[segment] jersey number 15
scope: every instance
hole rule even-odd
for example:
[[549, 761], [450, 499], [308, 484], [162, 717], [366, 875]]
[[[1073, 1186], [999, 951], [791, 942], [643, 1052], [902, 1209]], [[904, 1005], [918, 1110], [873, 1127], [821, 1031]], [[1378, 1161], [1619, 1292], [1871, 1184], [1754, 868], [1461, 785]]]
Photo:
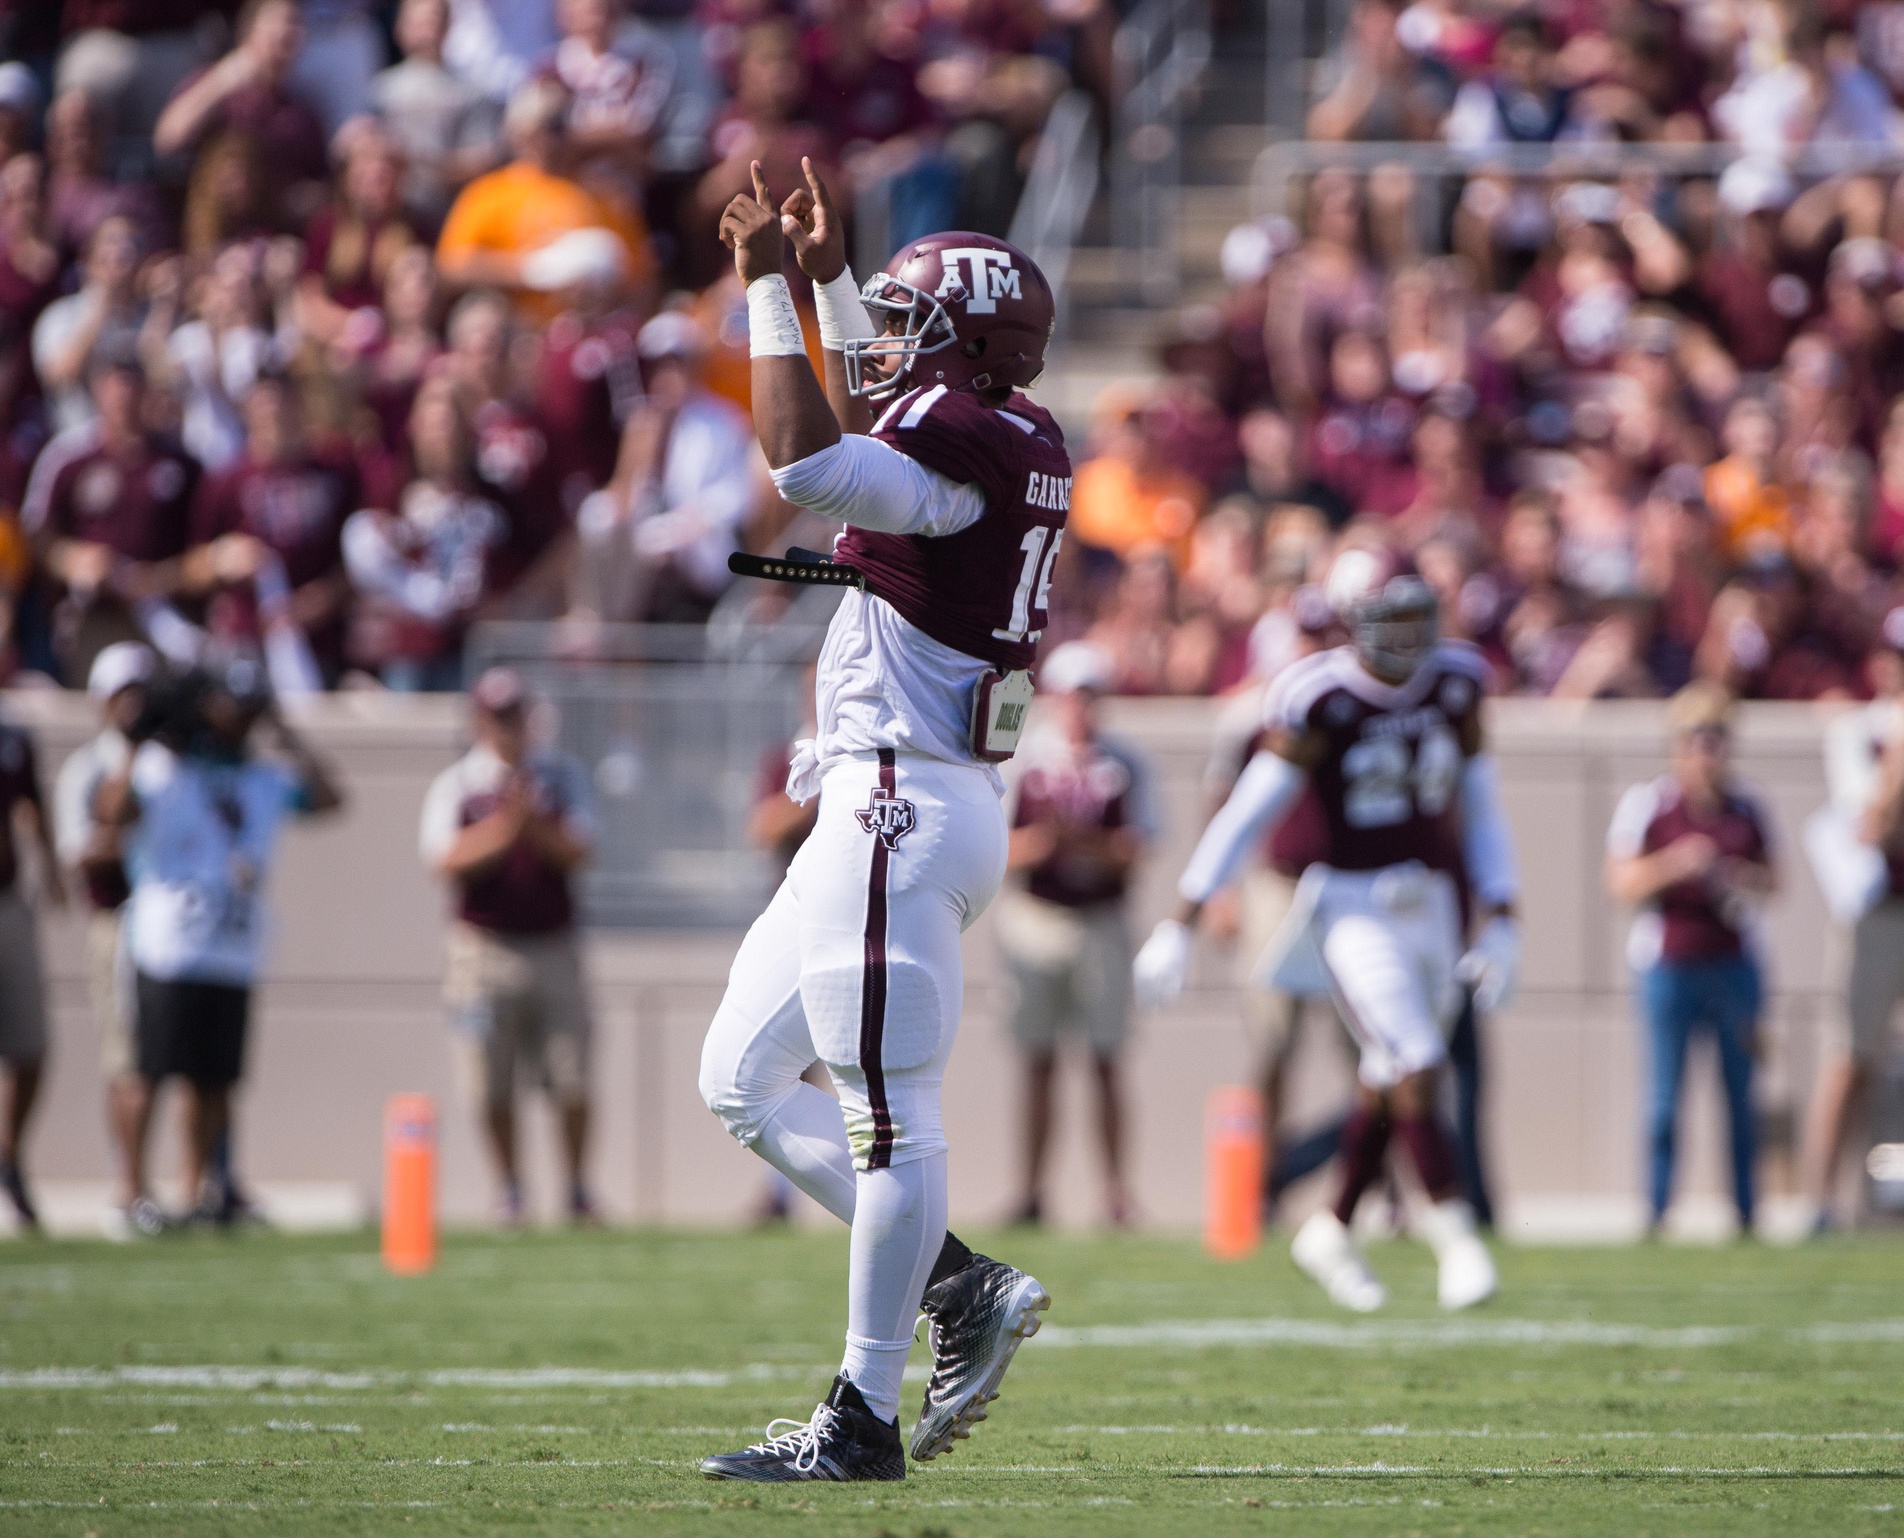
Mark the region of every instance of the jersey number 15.
[[1050, 586], [1064, 531], [1040, 524], [1028, 529], [1022, 540], [1023, 565], [1013, 596], [1010, 620], [1007, 626], [993, 629], [992, 634], [995, 639], [1013, 643], [1023, 642], [1031, 633], [1031, 618], [1034, 611], [1042, 615], [1048, 610]]

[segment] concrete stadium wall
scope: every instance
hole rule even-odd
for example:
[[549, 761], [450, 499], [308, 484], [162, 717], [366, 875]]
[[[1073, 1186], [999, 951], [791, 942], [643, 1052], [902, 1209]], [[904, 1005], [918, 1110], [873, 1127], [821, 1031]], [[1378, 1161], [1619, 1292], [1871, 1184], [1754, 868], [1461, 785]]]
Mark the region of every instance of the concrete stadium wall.
[[[490, 1189], [473, 1129], [454, 1096], [437, 993], [443, 950], [443, 897], [414, 855], [417, 818], [427, 783], [461, 747], [459, 703], [362, 695], [320, 701], [310, 730], [340, 765], [352, 798], [344, 816], [291, 834], [273, 893], [279, 924], [241, 1110], [241, 1167], [268, 1190], [323, 1186], [376, 1202], [381, 1105], [393, 1090], [429, 1091], [444, 1108], [444, 1212], [452, 1222], [481, 1219]], [[1661, 766], [1659, 707], [1507, 701], [1493, 706], [1492, 723], [1527, 878], [1528, 964], [1520, 1001], [1489, 1027], [1491, 1153], [1509, 1224], [1529, 1232], [1634, 1219], [1639, 1181], [1639, 1038], [1626, 997], [1622, 918], [1599, 892], [1600, 845], [1617, 794]], [[740, 1221], [759, 1199], [761, 1167], [720, 1132], [694, 1086], [701, 1033], [718, 999], [738, 933], [596, 934], [589, 948], [599, 1014], [597, 1188], [611, 1219], [700, 1224]], [[1828, 994], [1834, 936], [1795, 840], [1803, 817], [1823, 800], [1819, 710], [1761, 705], [1743, 715], [1743, 771], [1770, 801], [1784, 853], [1784, 885], [1772, 908], [1771, 1042], [1762, 1096], [1775, 1135], [1808, 1090]], [[1234, 959], [1207, 946], [1181, 1006], [1139, 1025], [1130, 1060], [1135, 1183], [1146, 1222], [1193, 1228], [1200, 1208], [1202, 1099], [1213, 1084], [1254, 1081], [1256, 1055], [1238, 1008]], [[1019, 1114], [1013, 1055], [1003, 1027], [990, 916], [968, 936], [968, 1008], [948, 1087], [955, 1219], [969, 1223], [1001, 1218], [1013, 1201]], [[39, 1179], [93, 1191], [108, 1177], [96, 1040], [85, 1003], [81, 922], [71, 914], [46, 916], [44, 934], [55, 1016], [55, 1057], [31, 1157]], [[1134, 916], [1141, 930], [1157, 915], [1202, 823], [1200, 779], [1216, 709], [1209, 701], [1124, 701], [1111, 710], [1112, 725], [1146, 745], [1159, 765], [1166, 833], [1141, 878]], [[1075, 1074], [1067, 1083], [1053, 1216], [1063, 1222], [1094, 1221], [1102, 1210]], [[1710, 1199], [1723, 1189], [1714, 1071], [1695, 1059], [1682, 1188]], [[93, 727], [84, 699], [22, 691], [0, 705], [37, 735], [47, 777]], [[1297, 1119], [1323, 1116], [1349, 1082], [1347, 1064], [1324, 1032], [1313, 1032], [1297, 1069]], [[552, 1211], [556, 1185], [540, 1153], [530, 1169], [534, 1198]], [[1772, 1149], [1770, 1188], [1789, 1183], [1780, 1152]]]

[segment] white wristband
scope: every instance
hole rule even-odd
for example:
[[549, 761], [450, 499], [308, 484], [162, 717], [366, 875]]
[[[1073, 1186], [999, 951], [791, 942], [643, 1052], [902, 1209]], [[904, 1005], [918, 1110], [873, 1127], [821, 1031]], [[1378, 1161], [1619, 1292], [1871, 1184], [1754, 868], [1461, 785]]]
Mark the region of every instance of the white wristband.
[[861, 301], [859, 285], [849, 265], [832, 281], [813, 285], [815, 307], [822, 348], [828, 351], [843, 352], [845, 341], [851, 339], [871, 339], [876, 333], [870, 315]]
[[751, 357], [804, 356], [806, 351], [802, 330], [786, 278], [778, 273], [754, 279], [747, 287], [749, 347]]

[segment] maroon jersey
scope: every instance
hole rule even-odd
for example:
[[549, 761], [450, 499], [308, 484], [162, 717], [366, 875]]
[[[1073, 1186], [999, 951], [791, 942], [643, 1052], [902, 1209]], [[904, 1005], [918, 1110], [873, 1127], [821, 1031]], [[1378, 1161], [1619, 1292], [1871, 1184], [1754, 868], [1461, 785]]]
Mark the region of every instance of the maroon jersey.
[[185, 550], [189, 531], [188, 510], [200, 473], [197, 463], [177, 445], [155, 435], [144, 439], [127, 458], [117, 457], [106, 449], [97, 423], [89, 423], [60, 434], [46, 446], [30, 480], [21, 513], [22, 528], [33, 537], [47, 532], [57, 537], [105, 545], [130, 560], [145, 562], [168, 559]]
[[934, 472], [960, 484], [974, 484], [985, 494], [985, 513], [973, 525], [947, 536], [898, 535], [851, 527], [835, 544], [836, 557], [864, 574], [867, 589], [932, 639], [1006, 671], [1030, 668], [1047, 617], [1050, 583], [1069, 508], [1073, 472], [1060, 430], [1048, 412], [1017, 393], [1001, 408], [988, 407], [973, 393], [938, 386], [904, 395], [884, 413], [873, 434]]
[[573, 510], [587, 494], [606, 484], [613, 475], [620, 441], [620, 424], [628, 406], [641, 391], [641, 372], [635, 348], [636, 325], [631, 317], [617, 314], [591, 327], [571, 313], [558, 315], [545, 329], [535, 392], [536, 413], [547, 430], [563, 507]]
[[1069, 907], [1083, 907], [1121, 900], [1128, 885], [1128, 871], [1110, 866], [1084, 848], [1077, 835], [1127, 828], [1144, 832], [1141, 766], [1130, 752], [1099, 740], [1080, 751], [1067, 742], [1046, 742], [1033, 746], [1027, 767], [1018, 782], [1011, 826], [1052, 825], [1058, 838], [1052, 854], [1028, 872], [1027, 889], [1034, 896]]
[[[1608, 854], [1621, 859], [1653, 854], [1688, 835], [1703, 835], [1713, 840], [1721, 858], [1763, 865], [1769, 863], [1770, 851], [1763, 816], [1752, 798], [1730, 788], [1717, 808], [1698, 809], [1684, 798], [1675, 780], [1668, 776], [1631, 788], [1618, 805], [1608, 837]], [[1706, 880], [1696, 878], [1665, 888], [1648, 904], [1657, 917], [1658, 960], [1671, 963], [1708, 961], [1736, 957], [1745, 949], [1746, 912], [1737, 899]]]
[[490, 568], [490, 591], [503, 592], [513, 585], [565, 528], [567, 521], [548, 432], [538, 417], [499, 399], [478, 405], [472, 417], [478, 478], [504, 509], [509, 531], [505, 546], [496, 553]]
[[[537, 813], [560, 818], [574, 835], [592, 841], [594, 825], [586, 771], [576, 760], [554, 753], [536, 753], [512, 770], [489, 749], [478, 746], [436, 778], [425, 800], [422, 843], [426, 859], [440, 860], [462, 830], [489, 817], [498, 808], [511, 780], [521, 780]], [[525, 837], [510, 846], [498, 859], [456, 882], [456, 910], [462, 921], [493, 933], [522, 936], [550, 934], [574, 927], [576, 913], [571, 874], [548, 860]]]
[[15, 806], [26, 801], [45, 813], [32, 739], [18, 727], [0, 721], [0, 892], [10, 891], [18, 878], [18, 860], [13, 831]]
[[[285, 464], [258, 464], [245, 455], [224, 472], [205, 481], [193, 502], [190, 537], [195, 544], [240, 531], [258, 538], [282, 559], [288, 583], [293, 589], [343, 570], [342, 527], [361, 500], [357, 475], [348, 460], [306, 453]], [[214, 627], [222, 633], [255, 636], [259, 633], [254, 593], [249, 586], [219, 594]], [[341, 618], [311, 639], [315, 648], [334, 660], [341, 655]]]
[[1460, 879], [1462, 867], [1459, 786], [1465, 762], [1464, 741], [1471, 740], [1485, 688], [1485, 661], [1477, 650], [1461, 642], [1443, 642], [1402, 687], [1390, 687], [1369, 675], [1351, 647], [1338, 647], [1295, 662], [1276, 679], [1265, 706], [1270, 728], [1323, 739], [1327, 749], [1310, 777], [1327, 835], [1311, 854], [1319, 862], [1342, 870], [1373, 870], [1413, 860]]

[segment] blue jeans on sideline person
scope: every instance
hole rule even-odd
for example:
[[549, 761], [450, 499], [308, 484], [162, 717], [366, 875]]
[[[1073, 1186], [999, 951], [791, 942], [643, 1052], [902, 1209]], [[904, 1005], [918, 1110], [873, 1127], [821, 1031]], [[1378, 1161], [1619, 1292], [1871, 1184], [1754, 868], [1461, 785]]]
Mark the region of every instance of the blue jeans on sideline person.
[[1752, 1092], [1753, 1066], [1752, 1047], [1763, 998], [1758, 964], [1744, 955], [1703, 961], [1657, 963], [1638, 976], [1638, 997], [1648, 1030], [1650, 1050], [1650, 1088], [1648, 1112], [1651, 1220], [1657, 1225], [1670, 1202], [1675, 1154], [1675, 1125], [1687, 1046], [1696, 1029], [1710, 1028], [1716, 1037], [1728, 1107], [1735, 1201], [1743, 1228], [1750, 1230], [1753, 1216], [1756, 1132]]

